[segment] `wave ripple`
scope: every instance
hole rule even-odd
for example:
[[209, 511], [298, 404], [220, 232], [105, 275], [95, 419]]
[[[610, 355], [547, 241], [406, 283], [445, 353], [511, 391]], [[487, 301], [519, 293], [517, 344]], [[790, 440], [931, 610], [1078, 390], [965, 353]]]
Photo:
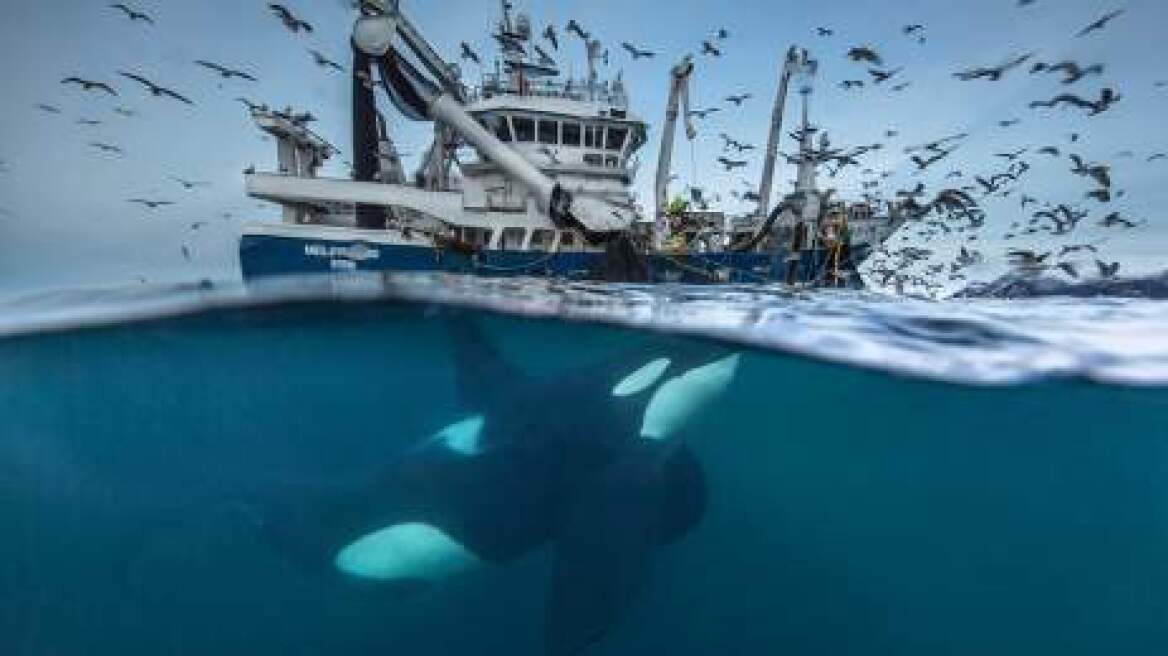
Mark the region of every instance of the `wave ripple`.
[[913, 377], [970, 385], [1022, 384], [1053, 378], [1080, 378], [1108, 384], [1168, 386], [1168, 303], [1138, 298], [1033, 298], [1025, 301], [971, 299], [931, 302], [850, 291], [795, 291], [782, 287], [736, 287], [624, 286], [431, 275], [376, 276], [288, 279], [245, 289], [196, 287], [98, 292], [40, 297], [0, 307], [0, 337], [169, 317], [226, 308], [256, 308], [289, 303], [318, 302], [403, 303], [422, 308], [451, 306], [553, 320], [593, 322], [714, 339]]

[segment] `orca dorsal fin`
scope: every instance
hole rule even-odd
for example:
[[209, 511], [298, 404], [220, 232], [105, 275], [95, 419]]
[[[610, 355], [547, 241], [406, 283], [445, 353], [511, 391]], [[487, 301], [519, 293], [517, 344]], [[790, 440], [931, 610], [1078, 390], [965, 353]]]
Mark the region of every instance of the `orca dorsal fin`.
[[452, 339], [456, 384], [459, 401], [465, 409], [473, 411], [494, 411], [506, 403], [517, 387], [524, 386], [529, 382], [528, 377], [505, 359], [499, 351], [486, 337], [481, 327], [470, 318], [460, 317], [449, 322], [449, 330]]

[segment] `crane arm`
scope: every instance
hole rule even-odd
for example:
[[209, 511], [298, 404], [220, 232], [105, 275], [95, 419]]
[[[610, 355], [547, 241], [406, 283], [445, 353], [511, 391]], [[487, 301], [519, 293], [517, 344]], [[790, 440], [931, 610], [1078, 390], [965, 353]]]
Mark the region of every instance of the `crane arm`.
[[772, 113], [771, 125], [759, 189], [759, 216], [767, 216], [769, 211], [778, 151], [782, 134], [786, 100], [789, 92], [789, 85], [793, 76], [808, 65], [808, 54], [793, 46], [788, 52], [781, 72], [779, 85]]
[[362, 16], [358, 20], [354, 32], [354, 38], [362, 49], [375, 55], [382, 55], [390, 48], [395, 33], [416, 56], [427, 72], [435, 78], [446, 92], [452, 94], [461, 102], [466, 102], [466, 91], [454, 72], [454, 68], [442, 58], [399, 8], [397, 0], [363, 0]]
[[680, 112], [684, 111], [687, 139], [692, 141], [697, 135], [690, 111], [689, 84], [694, 68], [692, 56], [688, 55], [670, 70], [670, 85], [665, 120], [662, 130], [662, 140], [660, 148], [655, 184], [655, 194], [657, 216], [661, 216], [665, 211], [668, 201], [668, 186], [671, 170], [673, 149], [677, 122]]

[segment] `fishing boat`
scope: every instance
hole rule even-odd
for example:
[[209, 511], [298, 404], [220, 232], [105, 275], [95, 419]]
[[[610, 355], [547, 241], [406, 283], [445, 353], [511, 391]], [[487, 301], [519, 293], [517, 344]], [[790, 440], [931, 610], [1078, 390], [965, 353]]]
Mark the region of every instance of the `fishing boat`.
[[[700, 198], [678, 211], [667, 202], [675, 126], [684, 117], [689, 139], [695, 138], [687, 87], [695, 65], [689, 56], [673, 67], [658, 164], [654, 211], [645, 212], [632, 191], [648, 132], [648, 122], [633, 112], [623, 76], [601, 80], [601, 69], [609, 58], [600, 41], [582, 33], [588, 73], [585, 79], [566, 77], [533, 32], [531, 20], [505, 0], [491, 34], [500, 51], [492, 71], [470, 86], [457, 66], [443, 60], [395, 1], [365, 0], [354, 25], [352, 70], [353, 162], [351, 180], [318, 177], [322, 165], [339, 151], [310, 129], [311, 115], [253, 107], [253, 119], [277, 144], [277, 171], [245, 173], [247, 194], [282, 206], [282, 221], [247, 223], [240, 242], [240, 263], [245, 280], [309, 273], [383, 271], [436, 271], [485, 276], [540, 276], [632, 282], [732, 283], [781, 281], [796, 284], [859, 285], [856, 265], [900, 226], [896, 214], [865, 204], [833, 203], [815, 184], [826, 136], [816, 151], [808, 111], [815, 65], [806, 52], [792, 47], [783, 65], [756, 212], [738, 218], [713, 210]], [[800, 79], [803, 110], [795, 190], [771, 206], [770, 197], [789, 84]], [[433, 123], [433, 139], [417, 171], [408, 176], [375, 94], [379, 86], [405, 118]]]

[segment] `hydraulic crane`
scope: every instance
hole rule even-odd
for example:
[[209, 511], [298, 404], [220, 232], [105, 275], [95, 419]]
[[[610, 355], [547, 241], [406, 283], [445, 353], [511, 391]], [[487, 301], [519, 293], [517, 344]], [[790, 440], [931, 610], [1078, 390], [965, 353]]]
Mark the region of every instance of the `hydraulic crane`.
[[[680, 113], [684, 111], [687, 139], [693, 141], [697, 134], [690, 111], [689, 84], [694, 68], [693, 57], [688, 55], [671, 69], [669, 91], [655, 183], [656, 216], [658, 223], [662, 220], [668, 204], [668, 185], [671, 173], [672, 156], [677, 122]], [[663, 231], [659, 228], [656, 232], [656, 245], [660, 248]]]
[[[731, 247], [735, 251], [749, 251], [754, 249], [768, 237], [785, 207], [783, 203], [772, 209], [770, 205], [779, 144], [782, 134], [786, 103], [792, 78], [798, 75], [813, 76], [817, 68], [817, 62], [811, 59], [806, 51], [793, 46], [788, 52], [781, 71], [780, 80], [772, 113], [771, 127], [758, 194], [758, 216], [765, 219], [760, 227], [752, 237]], [[801, 90], [805, 100], [804, 105], [806, 118], [806, 97], [812, 91], [809, 82]], [[800, 180], [804, 175], [804, 168], [800, 168]]]
[[772, 114], [771, 127], [758, 194], [759, 198], [759, 215], [766, 217], [769, 212], [779, 144], [782, 137], [786, 100], [788, 96], [790, 80], [796, 75], [802, 73], [813, 74], [816, 64], [809, 56], [807, 51], [792, 46], [788, 52], [780, 75], [780, 79]]

